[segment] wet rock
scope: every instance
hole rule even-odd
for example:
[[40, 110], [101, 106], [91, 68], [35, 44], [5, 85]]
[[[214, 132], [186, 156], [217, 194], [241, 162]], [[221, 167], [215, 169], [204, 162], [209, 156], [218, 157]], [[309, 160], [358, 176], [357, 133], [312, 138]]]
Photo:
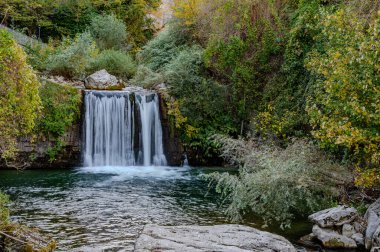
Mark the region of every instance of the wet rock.
[[347, 223], [350, 223], [358, 216], [357, 209], [346, 206], [338, 206], [338, 207], [327, 209], [313, 214], [309, 216], [309, 220], [323, 228], [327, 227], [340, 226], [341, 226]]
[[364, 246], [364, 237], [362, 233], [357, 233], [353, 234], [351, 238], [356, 242], [358, 246]]
[[371, 252], [380, 252], [380, 247], [373, 247], [371, 250]]
[[240, 252], [247, 251], [268, 252], [272, 251], [295, 252], [296, 250], [292, 244], [283, 237], [249, 227], [238, 225], [195, 226], [179, 226], [169, 227], [153, 225], [146, 225], [136, 242], [134, 251], [138, 252], [159, 251], [217, 251]]
[[298, 244], [304, 247], [315, 249], [318, 252], [321, 247], [318, 242], [317, 237], [312, 233], [307, 235], [306, 235], [300, 238], [298, 242]]
[[119, 83], [116, 77], [110, 74], [105, 70], [104, 69], [99, 71], [98, 71], [91, 75], [86, 78], [85, 82], [85, 86], [87, 89], [106, 90], [120, 90], [124, 87], [123, 84]]
[[353, 226], [349, 224], [344, 224], [342, 227], [342, 235], [343, 235], [350, 238], [355, 232], [355, 230]]
[[322, 244], [324, 247], [329, 248], [357, 248], [357, 246], [356, 242], [352, 239], [342, 235], [335, 231], [329, 229], [325, 229], [318, 226], [319, 225], [314, 225], [313, 229], [313, 233]]

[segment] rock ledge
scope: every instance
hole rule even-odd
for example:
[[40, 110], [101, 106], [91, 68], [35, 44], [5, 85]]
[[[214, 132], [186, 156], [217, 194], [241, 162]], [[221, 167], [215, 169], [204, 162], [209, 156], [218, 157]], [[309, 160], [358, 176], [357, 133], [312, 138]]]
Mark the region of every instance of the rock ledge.
[[146, 225], [136, 242], [134, 251], [138, 252], [157, 251], [212, 251], [245, 252], [249, 251], [266, 252], [276, 251], [289, 252], [297, 252], [292, 244], [284, 238], [280, 236], [241, 225], [227, 225], [205, 226], [175, 226], [171, 227], [152, 225]]

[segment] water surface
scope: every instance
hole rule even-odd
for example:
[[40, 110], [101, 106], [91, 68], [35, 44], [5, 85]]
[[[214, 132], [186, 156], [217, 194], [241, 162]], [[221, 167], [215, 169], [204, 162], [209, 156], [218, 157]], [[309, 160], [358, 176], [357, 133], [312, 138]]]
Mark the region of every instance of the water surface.
[[[209, 191], [207, 182], [202, 180], [199, 175], [221, 170], [217, 168], [138, 167], [92, 167], [69, 170], [29, 170], [20, 172], [16, 171], [0, 171], [0, 189], [10, 195], [12, 200], [11, 213], [13, 220], [34, 227], [38, 227], [58, 241], [58, 251], [132, 251], [138, 234], [145, 224], [176, 225], [210, 225], [230, 223], [223, 213], [225, 208], [220, 205], [219, 197], [213, 190]], [[311, 225], [302, 220], [293, 224], [293, 229], [283, 232], [277, 228], [268, 230], [283, 235], [293, 242], [311, 230]], [[257, 218], [251, 218], [243, 224], [260, 229], [260, 223]]]
[[216, 196], [212, 191], [208, 193], [207, 182], [201, 180], [198, 175], [213, 171], [213, 169], [202, 169], [158, 167], [91, 167], [72, 170], [31, 170], [19, 172], [15, 171], [0, 171], [0, 189], [9, 194], [13, 202], [11, 206], [12, 220], [40, 228], [55, 238], [59, 243], [59, 251], [133, 251], [134, 242], [139, 232], [145, 224], [152, 223], [167, 225], [186, 225], [191, 224], [208, 225], [228, 222], [223, 213]]

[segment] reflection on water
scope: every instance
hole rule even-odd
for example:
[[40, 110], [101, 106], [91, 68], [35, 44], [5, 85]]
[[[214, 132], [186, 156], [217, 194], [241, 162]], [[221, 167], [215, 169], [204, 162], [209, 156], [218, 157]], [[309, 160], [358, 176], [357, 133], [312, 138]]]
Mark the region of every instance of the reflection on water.
[[59, 242], [59, 251], [133, 251], [134, 241], [144, 224], [151, 223], [166, 225], [180, 225], [197, 224], [206, 225], [224, 223], [228, 223], [218, 203], [216, 195], [211, 192], [207, 192], [207, 182], [200, 180], [198, 174], [211, 172], [213, 169], [200, 169], [157, 167], [93, 167], [71, 170], [39, 170], [19, 172], [15, 171], [0, 171], [0, 189], [11, 195], [13, 202], [11, 206], [13, 220], [43, 229]]

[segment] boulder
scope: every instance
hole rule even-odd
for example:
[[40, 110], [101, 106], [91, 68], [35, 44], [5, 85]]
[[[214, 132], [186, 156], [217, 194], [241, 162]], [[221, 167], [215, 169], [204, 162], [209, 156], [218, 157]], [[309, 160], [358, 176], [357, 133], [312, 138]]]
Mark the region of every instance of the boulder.
[[369, 206], [366, 213], [364, 217], [367, 218], [368, 215], [370, 211], [375, 212], [379, 217], [380, 215], [380, 198], [378, 199], [374, 202], [374, 203]]
[[342, 235], [335, 231], [328, 229], [322, 228], [317, 225], [313, 225], [313, 233], [322, 244], [324, 247], [329, 248], [357, 248], [357, 246], [356, 242], [352, 239]]
[[365, 246], [368, 250], [369, 249], [375, 245], [373, 245], [374, 241], [374, 236], [380, 225], [380, 197], [378, 200], [371, 205], [369, 207], [364, 217], [366, 219], [367, 223], [367, 228], [365, 234]]
[[85, 85], [86, 89], [105, 90], [120, 90], [124, 87], [122, 83], [118, 82], [117, 78], [114, 76], [110, 74], [105, 70], [104, 69], [99, 71], [98, 71], [89, 76], [85, 79]]
[[346, 236], [347, 237], [351, 238], [351, 237], [355, 232], [355, 230], [353, 226], [349, 224], [344, 224], [342, 227], [342, 235]]
[[357, 233], [353, 234], [351, 238], [356, 242], [358, 246], [364, 246], [364, 237], [362, 233]]
[[283, 237], [249, 227], [238, 225], [195, 226], [175, 226], [171, 227], [152, 225], [146, 225], [135, 243], [135, 252], [162, 251], [191, 251], [196, 252], [207, 251], [246, 252], [250, 251], [265, 252], [277, 251], [288, 252], [297, 252], [292, 244]]
[[357, 209], [346, 206], [338, 206], [338, 207], [327, 209], [313, 214], [309, 216], [309, 220], [323, 228], [337, 226], [341, 226], [345, 224], [350, 223], [356, 218], [358, 217]]

